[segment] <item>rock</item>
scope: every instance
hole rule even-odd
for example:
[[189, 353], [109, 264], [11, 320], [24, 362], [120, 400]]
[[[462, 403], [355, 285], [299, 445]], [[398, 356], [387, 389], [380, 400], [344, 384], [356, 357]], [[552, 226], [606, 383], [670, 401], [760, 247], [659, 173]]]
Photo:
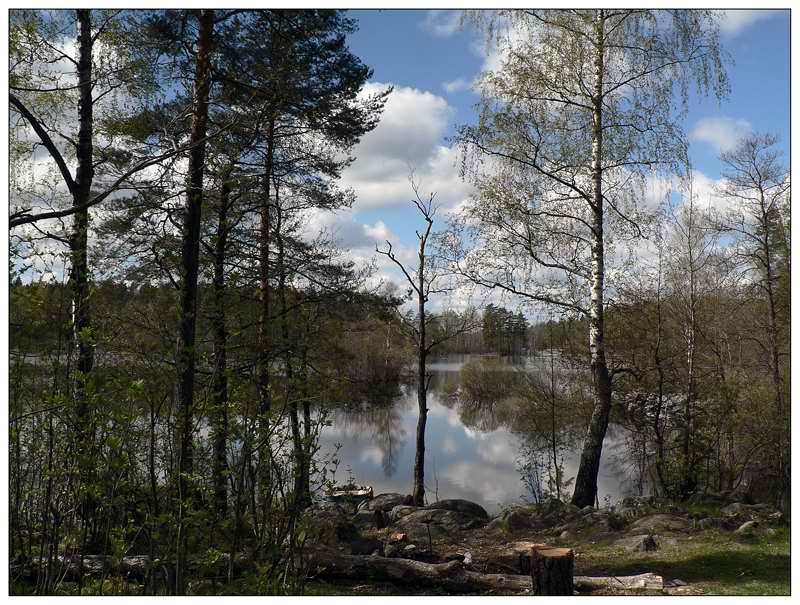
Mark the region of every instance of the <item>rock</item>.
[[406, 555], [411, 555], [415, 553], [417, 549], [416, 545], [412, 544], [409, 544], [403, 548], [403, 553]]
[[377, 527], [375, 516], [375, 513], [381, 511], [363, 510], [359, 510], [352, 516], [353, 524], [360, 529], [366, 529], [372, 527]]
[[697, 528], [701, 530], [707, 530], [712, 529], [716, 527], [719, 527], [719, 523], [717, 519], [710, 517], [705, 517], [697, 521]]
[[360, 538], [351, 542], [351, 554], [356, 555], [370, 555], [375, 554], [384, 555], [384, 544], [379, 540], [370, 538]]
[[773, 536], [777, 535], [777, 530], [773, 528], [768, 528], [765, 530], [765, 534], [770, 537], [775, 537]]
[[629, 552], [650, 552], [658, 550], [661, 547], [655, 537], [649, 534], [633, 536], [618, 541], [616, 545], [621, 546]]
[[461, 499], [448, 499], [439, 501], [428, 506], [427, 508], [436, 510], [440, 509], [458, 512], [486, 520], [489, 520], [489, 515], [483, 507], [473, 502]]
[[734, 533], [739, 536], [752, 536], [755, 532], [758, 526], [758, 521], [749, 521], [742, 524]]
[[503, 531], [504, 524], [504, 520], [502, 517], [498, 517], [491, 520], [486, 526], [486, 530], [491, 531]]
[[564, 508], [564, 513], [566, 517], [573, 518], [581, 514], [580, 513], [581, 509], [572, 503], [567, 503]]
[[384, 546], [384, 556], [391, 558], [400, 556], [401, 552], [401, 544], [395, 544], [389, 543]]
[[563, 541], [567, 541], [572, 540], [575, 538], [575, 534], [570, 531], [566, 529], [559, 534], [559, 539]]
[[408, 535], [409, 539], [417, 541], [427, 541], [429, 529], [431, 537], [445, 536], [456, 532], [481, 526], [482, 522], [466, 514], [454, 511], [441, 509], [420, 509], [402, 517], [397, 521], [396, 526]]
[[590, 505], [588, 505], [580, 509], [580, 514], [584, 516], [591, 514], [594, 510], [594, 508]]
[[538, 520], [535, 512], [531, 510], [522, 508], [506, 510], [501, 518], [502, 522], [501, 526], [504, 531], [511, 533], [527, 530], [537, 529], [542, 527], [542, 523]]
[[422, 508], [409, 505], [399, 505], [392, 508], [388, 513], [388, 518], [391, 523], [396, 523], [400, 519], [406, 515], [417, 511], [422, 509]]
[[768, 517], [769, 521], [775, 523], [780, 523], [783, 519], [783, 515], [780, 511], [776, 511], [776, 512], [769, 514]]
[[720, 509], [720, 512], [724, 515], [728, 516], [732, 516], [743, 513], [747, 512], [748, 506], [739, 502], [736, 502], [725, 506]]
[[690, 522], [686, 519], [675, 515], [659, 513], [650, 515], [637, 520], [630, 526], [629, 531], [634, 534], [655, 533], [665, 531], [682, 531], [690, 528]]
[[674, 579], [669, 582], [671, 586], [678, 587], [683, 587], [688, 586], [688, 583], [680, 579]]
[[359, 505], [358, 510], [374, 511], [379, 510], [384, 512], [388, 512], [396, 506], [403, 505], [410, 505], [412, 502], [412, 497], [409, 495], [404, 495], [397, 493], [385, 493], [376, 496], [372, 499], [366, 500]]
[[327, 504], [323, 506], [314, 505], [308, 508], [303, 513], [302, 522], [310, 531], [318, 543], [329, 545], [340, 543], [349, 543], [360, 536], [358, 529], [344, 508], [337, 505]]

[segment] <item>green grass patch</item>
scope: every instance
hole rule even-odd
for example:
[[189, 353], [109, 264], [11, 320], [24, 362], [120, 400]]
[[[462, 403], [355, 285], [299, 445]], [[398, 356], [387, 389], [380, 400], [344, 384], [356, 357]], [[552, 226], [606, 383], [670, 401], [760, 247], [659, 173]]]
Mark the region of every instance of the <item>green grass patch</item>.
[[789, 528], [778, 528], [774, 536], [763, 535], [748, 541], [739, 540], [732, 532], [713, 530], [689, 535], [679, 534], [661, 537], [659, 550], [651, 553], [628, 552], [610, 542], [574, 546], [579, 554], [576, 564], [578, 574], [599, 576], [618, 575], [632, 575], [651, 571], [663, 576], [665, 580], [679, 579], [688, 583], [694, 593], [713, 595], [790, 595], [790, 569]]

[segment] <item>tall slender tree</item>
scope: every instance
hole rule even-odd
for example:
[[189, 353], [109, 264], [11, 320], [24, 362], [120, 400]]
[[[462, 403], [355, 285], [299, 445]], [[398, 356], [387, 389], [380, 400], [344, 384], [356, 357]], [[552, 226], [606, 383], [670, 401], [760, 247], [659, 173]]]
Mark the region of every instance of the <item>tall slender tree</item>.
[[608, 365], [604, 340], [604, 322], [607, 263], [621, 243], [639, 238], [648, 218], [636, 201], [646, 179], [655, 171], [671, 172], [680, 168], [686, 155], [678, 119], [692, 79], [701, 92], [728, 93], [716, 16], [712, 11], [682, 10], [597, 9], [593, 10], [503, 10], [483, 24], [497, 37], [502, 66], [483, 77], [479, 124], [461, 129], [460, 139], [467, 156], [487, 160], [466, 165], [478, 189], [474, 205], [466, 208], [481, 248], [460, 264], [460, 272], [477, 283], [519, 295], [531, 302], [557, 305], [587, 318], [589, 365], [592, 375], [595, 406], [587, 431], [572, 500], [581, 507], [595, 502], [600, 457], [611, 410], [613, 369]]

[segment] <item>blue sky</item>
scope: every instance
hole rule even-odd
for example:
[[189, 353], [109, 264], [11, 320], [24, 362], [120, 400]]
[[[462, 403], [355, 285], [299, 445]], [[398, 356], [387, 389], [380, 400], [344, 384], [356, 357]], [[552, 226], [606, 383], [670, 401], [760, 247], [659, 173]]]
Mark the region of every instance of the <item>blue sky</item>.
[[[474, 122], [477, 96], [468, 86], [486, 64], [487, 54], [482, 36], [469, 27], [459, 27], [458, 11], [394, 10], [355, 10], [350, 13], [359, 20], [359, 30], [349, 38], [349, 46], [374, 72], [370, 87], [390, 84], [396, 87], [381, 123], [354, 151], [357, 161], [344, 173], [344, 184], [353, 188], [359, 197], [352, 210], [315, 221], [338, 234], [344, 247], [351, 248], [356, 258], [367, 258], [374, 252], [375, 244], [389, 237], [406, 259], [411, 260], [418, 221], [409, 202], [411, 193], [407, 183], [408, 167], [413, 166], [423, 191], [438, 191], [438, 202], [446, 208], [458, 205], [471, 191], [458, 174], [458, 153], [448, 140], [459, 124]], [[697, 179], [695, 190], [708, 193], [721, 172], [717, 155], [749, 130], [768, 131], [778, 134], [788, 157], [790, 102], [790, 11], [728, 10], [721, 26], [723, 46], [733, 60], [728, 69], [732, 95], [720, 103], [714, 98], [699, 98], [693, 94], [684, 126], [691, 142], [691, 154]], [[395, 277], [390, 267], [383, 265], [384, 275]]]

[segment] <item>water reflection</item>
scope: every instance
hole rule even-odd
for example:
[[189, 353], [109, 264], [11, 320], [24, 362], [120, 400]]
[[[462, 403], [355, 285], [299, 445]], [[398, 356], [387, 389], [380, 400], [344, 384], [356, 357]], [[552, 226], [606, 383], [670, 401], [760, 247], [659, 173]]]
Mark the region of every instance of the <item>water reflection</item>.
[[[492, 512], [530, 495], [520, 474], [520, 461], [534, 449], [539, 452], [548, 448], [549, 424], [531, 412], [530, 402], [520, 398], [519, 393], [530, 393], [532, 397], [540, 396], [536, 390], [546, 384], [547, 368], [540, 360], [501, 360], [488, 364], [493, 374], [481, 374], [477, 379], [481, 389], [465, 389], [462, 381], [476, 377], [468, 375], [477, 365], [462, 357], [435, 361], [428, 366], [433, 375], [428, 403], [429, 410], [426, 437], [426, 489], [428, 499], [462, 498], [478, 502]], [[351, 472], [357, 483], [372, 485], [377, 493], [389, 491], [409, 493], [412, 486], [417, 407], [415, 388], [403, 386], [391, 401], [368, 401], [332, 411], [332, 425], [324, 430], [321, 437], [322, 451], [330, 451], [341, 443], [339, 455], [342, 462], [336, 478], [343, 483]], [[558, 421], [558, 459], [565, 484], [577, 473], [583, 430], [568, 394], [563, 373], [556, 376], [560, 386], [554, 418]], [[620, 428], [611, 426], [606, 441], [598, 480], [599, 500], [609, 498], [615, 501], [625, 494], [637, 491], [636, 486], [625, 480], [624, 434]]]

